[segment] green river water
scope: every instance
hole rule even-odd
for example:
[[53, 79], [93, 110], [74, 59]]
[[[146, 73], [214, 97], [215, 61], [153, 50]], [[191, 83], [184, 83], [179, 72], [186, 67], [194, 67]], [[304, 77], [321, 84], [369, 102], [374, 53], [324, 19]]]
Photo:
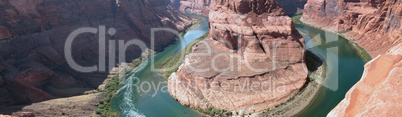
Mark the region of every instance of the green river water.
[[[295, 23], [296, 28], [303, 36], [305, 40], [307, 50], [310, 51], [321, 58], [325, 62], [326, 68], [326, 78], [324, 78], [327, 83], [324, 87], [306, 109], [299, 113], [299, 116], [319, 116], [326, 116], [328, 112], [332, 110], [344, 97], [346, 93], [360, 78], [363, 72], [364, 61], [358, 56], [358, 52], [348, 40], [335, 34], [326, 32], [322, 30], [306, 25], [298, 23]], [[122, 117], [142, 116], [155, 117], [172, 117], [183, 116], [187, 117], [201, 116], [199, 113], [189, 108], [182, 105], [170, 96], [167, 88], [166, 79], [162, 77], [159, 73], [151, 70], [151, 61], [149, 60], [142, 64], [127, 77], [122, 85], [124, 85], [116, 94], [112, 102], [112, 107], [117, 110]], [[208, 22], [204, 21], [198, 28], [188, 31], [183, 37], [185, 41], [183, 42], [178, 41], [177, 43], [165, 48], [165, 50], [157, 54], [153, 57], [155, 61], [155, 66], [160, 67], [164, 63], [174, 56], [187, 45], [208, 31]], [[329, 40], [335, 40], [328, 43], [322, 43], [326, 42], [327, 38], [332, 38]], [[321, 36], [317, 36], [317, 34], [321, 34]]]

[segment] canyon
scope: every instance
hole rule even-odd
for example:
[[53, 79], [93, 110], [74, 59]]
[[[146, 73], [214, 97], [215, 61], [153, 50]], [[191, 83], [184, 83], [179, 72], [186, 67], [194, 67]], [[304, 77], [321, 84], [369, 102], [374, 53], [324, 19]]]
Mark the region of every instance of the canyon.
[[308, 0], [303, 13], [301, 20], [306, 23], [326, 30], [338, 32], [339, 33], [347, 38], [351, 39], [357, 43], [367, 51], [373, 57], [386, 52], [390, 48], [402, 42], [402, 31], [401, 27], [402, 17], [402, 5], [401, 0]]
[[[181, 10], [179, 11], [184, 11], [201, 14], [207, 16], [208, 16], [210, 8], [213, 3], [211, 3], [216, 1], [214, 0], [171, 0], [171, 5], [177, 9]], [[278, 0], [279, 5], [285, 10], [286, 14], [291, 15], [302, 13], [304, 6], [307, 2], [307, 0]]]
[[[113, 68], [119, 59], [116, 57], [118, 52], [114, 50], [105, 49], [105, 59], [108, 63], [104, 72], [100, 71], [98, 72], [84, 73], [71, 68], [65, 59], [74, 59], [79, 65], [88, 66], [98, 65], [101, 53], [99, 51], [100, 44], [97, 34], [92, 34], [88, 33], [77, 36], [72, 43], [72, 58], [65, 58], [64, 47], [67, 39], [70, 33], [79, 28], [86, 27], [93, 27], [100, 30], [102, 26], [106, 26], [106, 45], [108, 45], [110, 40], [123, 40], [125, 43], [131, 40], [138, 40], [144, 42], [149, 48], [151, 43], [151, 28], [168, 28], [179, 31], [184, 31], [196, 18], [184, 14], [170, 6], [170, 1], [162, 0], [98, 0], [90, 1], [80, 0], [76, 1], [56, 0], [30, 0], [26, 1], [18, 0], [0, 0], [0, 7], [0, 95], [0, 106], [20, 105], [24, 105], [56, 98], [75, 96], [95, 92], [99, 85], [103, 83], [108, 74], [108, 68]], [[155, 33], [155, 50], [160, 51], [165, 47], [175, 41], [176, 35], [170, 32], [166, 32], [161, 31]], [[128, 46], [125, 58], [119, 58], [129, 61], [140, 56], [142, 51], [138, 46]], [[107, 30], [114, 27], [115, 31]], [[91, 96], [95, 98], [99, 96]]]
[[214, 2], [214, 0], [171, 0], [172, 2], [171, 1], [172, 6], [173, 6], [177, 9], [181, 11], [184, 11], [194, 13], [201, 14], [207, 16], [208, 16], [209, 12], [209, 7], [210, 9], [211, 2]]
[[362, 77], [359, 82], [352, 87], [347, 93], [345, 97], [327, 116], [396, 116], [401, 115], [400, 111], [402, 107], [398, 104], [402, 101], [399, 97], [401, 92], [399, 83], [401, 79], [401, 65], [402, 31], [401, 27], [402, 17], [402, 4], [401, 0], [341, 0], [308, 0], [301, 20], [305, 23], [327, 30], [334, 31], [355, 42], [366, 50], [374, 59], [368, 62], [364, 67], [364, 72]]
[[[187, 15], [181, 11], [209, 16], [209, 36], [194, 46], [191, 53], [186, 55], [178, 70], [168, 78], [168, 89], [171, 96], [181, 104], [194, 109], [199, 108], [205, 109], [212, 108], [241, 112], [255, 113], [280, 105], [292, 98], [306, 86], [308, 73], [305, 61], [305, 46], [303, 38], [288, 15], [303, 13], [300, 21], [312, 26], [339, 34], [365, 49], [374, 58], [364, 66], [364, 72], [359, 82], [347, 92], [345, 98], [326, 116], [401, 116], [400, 96], [402, 91], [400, 87], [402, 59], [402, 0], [396, 0], [233, 0], [97, 0], [90, 1], [80, 0], [0, 0], [0, 113], [18, 116], [96, 116], [95, 111], [99, 102], [104, 95], [95, 91], [107, 79], [108, 72], [83, 73], [72, 69], [67, 62], [63, 49], [67, 38], [71, 32], [82, 27], [106, 28], [106, 45], [112, 40], [140, 40], [150, 47], [151, 43], [151, 28], [169, 28], [182, 32], [195, 21], [195, 17]], [[99, 40], [97, 34], [80, 34], [72, 44], [73, 59], [81, 66], [99, 65]], [[169, 32], [156, 32], [155, 51], [161, 51], [175, 40], [176, 36]], [[129, 46], [124, 59], [128, 61], [141, 56], [142, 50], [135, 46]], [[106, 49], [106, 69], [114, 67], [117, 62], [111, 62], [119, 51]], [[114, 28], [117, 32], [113, 33], [110, 28]]]
[[292, 15], [303, 13], [303, 11], [304, 7], [307, 2], [307, 0], [277, 0], [277, 1], [284, 10], [285, 10], [286, 14], [291, 16]]
[[391, 48], [385, 53], [378, 56], [369, 62], [365, 66], [365, 70], [362, 77], [359, 82], [352, 87], [347, 93], [345, 97], [327, 116], [374, 116], [398, 116], [402, 114], [401, 110], [402, 108], [400, 104], [402, 100], [400, 96], [402, 92], [402, 85], [400, 84], [402, 76], [402, 43], [401, 43]]
[[307, 77], [307, 68], [303, 61], [304, 55], [304, 42], [302, 37], [295, 28], [291, 19], [275, 0], [238, 1], [217, 0], [210, 6], [209, 19], [210, 29], [208, 38], [194, 46], [192, 53], [186, 56], [178, 71], [172, 74], [168, 80], [168, 85], [171, 95], [183, 105], [193, 108], [201, 108], [206, 109], [210, 107], [219, 109], [254, 112], [260, 111], [284, 102], [301, 90], [301, 88], [305, 85]]

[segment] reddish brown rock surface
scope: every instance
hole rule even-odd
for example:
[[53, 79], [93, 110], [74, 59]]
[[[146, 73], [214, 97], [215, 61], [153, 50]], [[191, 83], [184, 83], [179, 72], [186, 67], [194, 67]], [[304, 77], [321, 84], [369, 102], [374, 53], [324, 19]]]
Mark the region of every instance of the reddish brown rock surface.
[[187, 11], [204, 15], [208, 16], [209, 10], [211, 3], [215, 0], [172, 0], [172, 5], [179, 9], [179, 10], [183, 11]]
[[402, 0], [324, 0], [309, 0], [305, 6], [304, 13], [301, 20], [306, 23], [331, 31], [346, 31], [339, 33], [356, 42], [366, 50], [368, 51], [371, 56], [376, 58], [366, 64], [364, 73], [360, 81], [348, 91], [344, 100], [327, 115], [329, 116], [371, 116], [375, 117], [382, 116], [400, 116], [402, 108], [400, 105], [402, 98], [399, 98], [402, 91], [399, 83], [401, 79], [402, 41], [402, 30], [401, 26], [402, 18]]
[[307, 68], [302, 60], [304, 56], [304, 44], [300, 34], [296, 31], [291, 19], [285, 13], [278, 3], [273, 0], [248, 0], [242, 1], [216, 0], [211, 7], [209, 15], [209, 20], [210, 26], [209, 37], [195, 46], [192, 53], [186, 56], [185, 60], [179, 68], [177, 72], [171, 75], [168, 82], [169, 90], [172, 96], [185, 106], [206, 108], [210, 106], [220, 109], [233, 110], [245, 110], [249, 112], [256, 112], [276, 105], [284, 102], [298, 92], [306, 82], [307, 74]]
[[345, 116], [349, 117], [356, 116], [370, 116], [374, 117], [385, 116], [398, 116], [402, 115], [402, 104], [401, 106], [402, 98], [400, 95], [402, 95], [402, 84], [400, 83], [402, 79], [402, 43], [392, 48], [385, 53], [380, 55], [365, 65], [365, 70], [363, 74], [362, 79], [350, 89], [347, 93], [345, 97], [327, 116]]
[[61, 116], [78, 117], [76, 116], [83, 117], [93, 117], [98, 116], [95, 112], [98, 108], [99, 101], [103, 100], [104, 98], [103, 94], [105, 93], [101, 92], [100, 93], [84, 95], [70, 97], [64, 98], [53, 99], [35, 103], [33, 103], [29, 105], [23, 106], [19, 105], [13, 106], [0, 107], [0, 109], [3, 115], [4, 114], [11, 115], [17, 117], [30, 117], [57, 116]]
[[[149, 46], [151, 35], [151, 28], [169, 28], [181, 31], [187, 26], [191, 24], [192, 18], [172, 8], [169, 1], [163, 0], [90, 0], [92, 1], [82, 0], [75, 1], [67, 0], [0, 0], [0, 95], [0, 106], [8, 105], [25, 104], [46, 100], [53, 98], [78, 95], [86, 91], [95, 89], [106, 79], [108, 72], [83, 73], [73, 69], [67, 64], [64, 51], [64, 47], [67, 37], [75, 30], [82, 27], [92, 27], [97, 28], [103, 24], [106, 28], [106, 33], [111, 28], [115, 28], [117, 32], [114, 36], [106, 35], [106, 43], [110, 39], [122, 40], [127, 41], [134, 39], [139, 39]], [[80, 34], [74, 41], [72, 45], [72, 57], [80, 65], [87, 66], [98, 65], [99, 46], [98, 41], [98, 36], [95, 34]], [[155, 34], [155, 44], [156, 50], [160, 50], [176, 39], [172, 32], [164, 32], [162, 31]], [[140, 56], [141, 51], [138, 47], [130, 46], [126, 52], [126, 57], [127, 61]], [[114, 67], [116, 63], [111, 63], [110, 65], [106, 64], [110, 68]], [[114, 53], [107, 53], [106, 57], [110, 54]]]
[[357, 43], [368, 51], [370, 55], [374, 57], [382, 53], [383, 53], [391, 47], [396, 45], [402, 42], [402, 30], [401, 26], [402, 18], [402, 5], [401, 0], [331, 0], [309, 0], [305, 6], [303, 17], [301, 20], [306, 23], [328, 30], [335, 31], [346, 31], [346, 33], [341, 33], [348, 38], [354, 39]]

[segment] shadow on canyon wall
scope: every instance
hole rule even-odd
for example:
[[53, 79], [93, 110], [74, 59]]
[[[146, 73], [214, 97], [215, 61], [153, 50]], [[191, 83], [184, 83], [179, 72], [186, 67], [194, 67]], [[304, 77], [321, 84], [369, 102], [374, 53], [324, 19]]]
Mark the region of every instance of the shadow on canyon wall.
[[[56, 98], [74, 96], [83, 94], [87, 91], [94, 91], [107, 77], [109, 68], [114, 67], [119, 59], [117, 56], [119, 46], [117, 40], [121, 40], [125, 43], [131, 40], [138, 40], [142, 42], [149, 48], [151, 43], [151, 28], [170, 28], [179, 31], [183, 31], [191, 22], [194, 18], [178, 11], [172, 8], [169, 1], [163, 0], [105, 0], [83, 1], [49, 0], [35, 0], [23, 1], [1, 0], [0, 5], [0, 98], [0, 106], [15, 105], [24, 105]], [[89, 66], [99, 65], [99, 58], [105, 58], [105, 72], [100, 71], [98, 72], [84, 73], [74, 69], [67, 63], [66, 59], [73, 59], [80, 65], [88, 67]], [[176, 35], [170, 32], [165, 31], [155, 32], [155, 50], [160, 51], [166, 46], [175, 41]], [[71, 58], [65, 56], [64, 48], [68, 37], [75, 30], [83, 27], [89, 27], [97, 29], [96, 33], [87, 33], [78, 35], [73, 41], [71, 50], [72, 56]], [[142, 49], [135, 45], [129, 45], [125, 51], [126, 57], [120, 58], [129, 62], [133, 59], [141, 56]], [[102, 48], [99, 37], [103, 25], [105, 28], [106, 48]], [[115, 42], [115, 50], [108, 48], [109, 41]], [[105, 49], [105, 57], [99, 57], [100, 54], [99, 49]], [[111, 28], [115, 28], [116, 32], [110, 31]], [[111, 62], [108, 60], [116, 60]]]

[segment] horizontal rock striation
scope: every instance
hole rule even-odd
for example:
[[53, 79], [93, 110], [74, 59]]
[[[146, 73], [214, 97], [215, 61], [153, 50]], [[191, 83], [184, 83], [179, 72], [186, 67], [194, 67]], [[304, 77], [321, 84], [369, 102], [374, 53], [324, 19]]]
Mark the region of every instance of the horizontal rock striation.
[[402, 79], [402, 44], [398, 44], [390, 49], [385, 53], [378, 56], [374, 59], [369, 62], [365, 65], [365, 69], [361, 80], [350, 89], [347, 93], [345, 97], [328, 115], [332, 117], [339, 116], [365, 116], [369, 117], [388, 116], [400, 116], [402, 108], [401, 103], [402, 99], [400, 96], [402, 92], [402, 84], [400, 83]]
[[399, 83], [401, 79], [401, 63], [402, 31], [401, 27], [402, 17], [402, 0], [313, 0], [309, 0], [305, 6], [304, 13], [301, 20], [306, 23], [332, 31], [340, 31], [340, 34], [352, 39], [369, 52], [370, 56], [377, 57], [365, 65], [365, 70], [361, 80], [348, 91], [345, 97], [327, 116], [396, 116], [401, 115], [400, 111], [402, 107], [399, 104], [401, 100], [398, 96], [401, 92]]
[[210, 6], [212, 1], [214, 0], [172, 0], [172, 6], [174, 6], [180, 10], [183, 11], [187, 11], [200, 14], [207, 16], [208, 16]]
[[322, 28], [333, 31], [338, 31], [343, 32], [342, 35], [354, 39], [357, 43], [368, 51], [371, 56], [376, 56], [387, 51], [391, 47], [396, 45], [402, 42], [402, 31], [401, 27], [402, 17], [402, 4], [401, 0], [309, 0], [305, 6], [304, 13], [301, 19], [303, 22]]
[[291, 20], [275, 0], [244, 0], [240, 1], [220, 0], [216, 0], [211, 7], [209, 15], [210, 30], [208, 38], [194, 46], [192, 53], [186, 56], [184, 61], [176, 72], [171, 75], [168, 80], [168, 85], [171, 95], [183, 105], [196, 108], [199, 107], [203, 108], [212, 107], [220, 109], [233, 110], [245, 110], [249, 112], [256, 112], [276, 105], [285, 102], [302, 88], [306, 82], [307, 74], [307, 69], [303, 60], [304, 56], [304, 42], [301, 36], [296, 30]]
[[[133, 39], [143, 41], [146, 45], [150, 45], [151, 41], [151, 28], [169, 28], [181, 31], [187, 26], [191, 24], [192, 18], [172, 8], [169, 1], [163, 0], [90, 0], [0, 0], [0, 7], [0, 95], [0, 106], [32, 103], [58, 97], [72, 96], [81, 94], [86, 91], [96, 89], [105, 79], [108, 72], [83, 73], [73, 69], [67, 64], [64, 49], [66, 40], [70, 34], [75, 30], [82, 27], [90, 27], [97, 28], [102, 25], [106, 27], [106, 43], [110, 40], [122, 40], [126, 42]], [[97, 34], [86, 33], [82, 34], [75, 38], [72, 44], [72, 57], [79, 65], [88, 66], [98, 65], [99, 57], [99, 38]], [[156, 50], [160, 50], [176, 39], [172, 32], [161, 32], [155, 33], [155, 44]], [[141, 50], [135, 46], [129, 46], [126, 52], [126, 58], [119, 58], [129, 60], [140, 56]], [[115, 66], [116, 62], [109, 63], [109, 60], [117, 59], [116, 55], [118, 47], [115, 52], [106, 48], [106, 70]], [[116, 34], [110, 33], [109, 28], [116, 28]], [[109, 59], [108, 55], [114, 55]]]

